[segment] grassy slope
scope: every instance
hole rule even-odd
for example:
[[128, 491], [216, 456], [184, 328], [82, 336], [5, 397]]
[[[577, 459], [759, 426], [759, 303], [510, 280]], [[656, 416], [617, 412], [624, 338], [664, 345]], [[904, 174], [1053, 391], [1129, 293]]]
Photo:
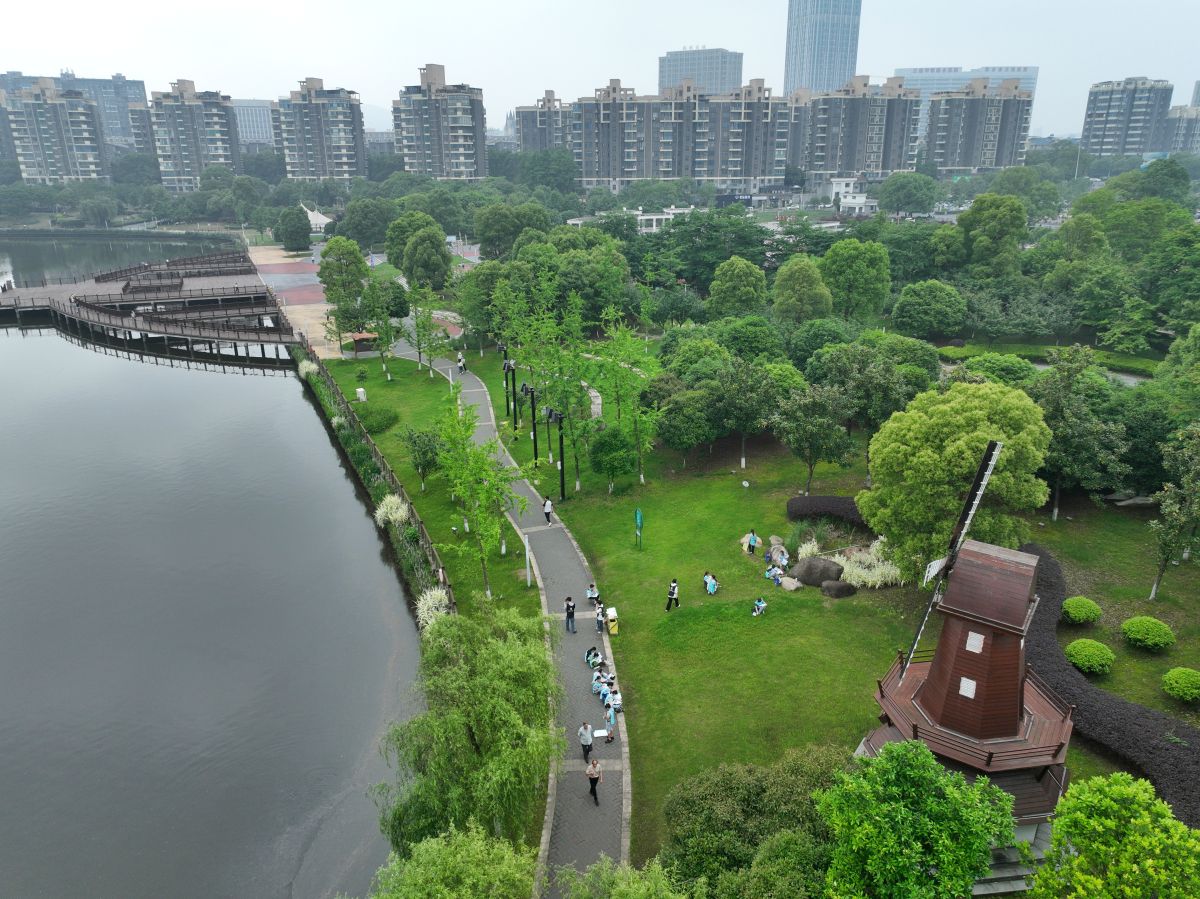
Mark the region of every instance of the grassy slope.
[[[377, 358], [358, 361], [336, 360], [327, 364], [345, 394], [352, 398], [356, 387], [365, 386], [370, 404], [382, 404], [394, 409], [400, 416], [399, 423], [384, 433], [373, 437], [408, 491], [446, 566], [461, 611], [470, 613], [474, 606], [473, 594], [483, 592], [482, 574], [478, 563], [448, 548], [464, 542], [461, 532], [461, 516], [451, 502], [446, 484], [436, 472], [427, 482], [427, 490], [422, 494], [419, 479], [410, 463], [399, 436], [404, 426], [427, 427], [432, 426], [448, 407], [450, 394], [447, 382], [439, 376], [430, 379], [426, 371], [417, 372], [416, 363], [405, 360], [390, 360], [389, 365], [393, 373], [393, 381], [387, 383]], [[536, 587], [525, 587], [524, 558], [520, 541], [510, 526], [506, 526], [510, 551], [506, 558], [494, 553], [488, 564], [494, 594], [501, 606], [514, 606], [527, 614], [540, 615], [540, 604]], [[369, 373], [368, 380], [361, 385], [355, 378], [355, 371], [361, 364]], [[461, 533], [456, 536], [450, 528], [458, 525]]]

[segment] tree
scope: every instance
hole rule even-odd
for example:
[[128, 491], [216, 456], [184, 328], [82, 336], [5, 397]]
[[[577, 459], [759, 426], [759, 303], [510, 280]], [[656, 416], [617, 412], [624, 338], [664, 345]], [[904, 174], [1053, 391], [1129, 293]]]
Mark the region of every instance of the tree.
[[659, 427], [659, 437], [662, 443], [682, 456], [682, 467], [686, 468], [689, 453], [697, 446], [713, 443], [720, 435], [711, 414], [715, 401], [710, 391], [696, 389], [680, 389], [669, 396], [660, 408]]
[[1155, 374], [1154, 383], [1162, 385], [1164, 394], [1169, 400], [1172, 414], [1182, 423], [1200, 419], [1200, 323], [1191, 327], [1187, 334], [1176, 338], [1172, 343], [1165, 359], [1159, 366]]
[[707, 330], [719, 344], [729, 350], [731, 354], [748, 362], [763, 360], [779, 360], [785, 357], [783, 339], [779, 327], [760, 315], [750, 315], [738, 318], [727, 318], [709, 325]]
[[363, 283], [370, 273], [359, 247], [355, 242], [344, 237], [334, 237], [328, 241], [322, 253], [318, 276], [323, 286], [326, 300], [332, 306], [331, 315], [336, 339], [340, 347], [342, 333], [359, 330], [363, 320], [360, 304]]
[[485, 603], [483, 615], [443, 615], [422, 632], [419, 684], [426, 711], [390, 728], [383, 741], [383, 755], [397, 771], [396, 780], [374, 788], [382, 829], [398, 856], [408, 855], [410, 845], [445, 832], [452, 825], [461, 828], [472, 818], [494, 835], [516, 842], [523, 839], [532, 813], [542, 800], [549, 762], [563, 753], [561, 732], [550, 732], [561, 692], [556, 671], [546, 651], [542, 626], [539, 619]]
[[677, 881], [692, 883], [705, 876], [713, 884], [722, 874], [750, 867], [763, 843], [774, 834], [784, 831], [800, 832], [812, 845], [825, 846], [830, 836], [813, 797], [815, 790], [831, 785], [848, 760], [846, 751], [829, 744], [790, 749], [775, 765], [726, 764], [705, 770], [672, 787], [662, 807], [666, 833], [661, 852], [662, 864]]
[[283, 154], [270, 150], [265, 150], [257, 153], [248, 154], [242, 153], [242, 160], [243, 170], [246, 175], [260, 179], [270, 185], [278, 185], [286, 176], [286, 166]]
[[1053, 348], [1048, 355], [1051, 366], [1032, 385], [1030, 393], [1043, 409], [1045, 422], [1053, 434], [1044, 464], [1053, 484], [1053, 503], [1052, 520], [1057, 520], [1061, 487], [1081, 486], [1093, 494], [1104, 488], [1118, 486], [1128, 471], [1122, 458], [1127, 446], [1122, 423], [1103, 420], [1089, 401], [1086, 374], [1093, 364], [1093, 354], [1089, 347]]
[[877, 313], [882, 308], [891, 288], [890, 272], [887, 251], [882, 244], [849, 238], [835, 243], [821, 259], [819, 265], [822, 276], [832, 295], [834, 310], [846, 319]]
[[1051, 847], [1034, 880], [1029, 896], [1033, 899], [1055, 899], [1066, 896], [1122, 897], [1126, 899], [1162, 899], [1200, 895], [1200, 834], [1176, 819], [1169, 806], [1157, 797], [1151, 783], [1119, 771], [1105, 778], [1097, 777], [1074, 783], [1056, 807]]
[[1155, 599], [1167, 566], [1181, 557], [1187, 560], [1200, 534], [1200, 425], [1192, 424], [1163, 445], [1164, 466], [1170, 479], [1155, 497], [1159, 503], [1159, 518], [1148, 523], [1156, 540], [1158, 568], [1150, 596], [1151, 600]]
[[770, 419], [771, 430], [780, 441], [805, 464], [807, 475], [803, 493], [809, 495], [816, 465], [822, 461], [847, 467], [854, 445], [842, 423], [850, 417], [850, 411], [844, 395], [838, 387], [816, 385], [800, 390], [790, 391], [781, 408]]
[[719, 405], [723, 428], [727, 432], [736, 433], [740, 439], [740, 468], [746, 469], [745, 442], [748, 435], [760, 432], [765, 426], [764, 416], [771, 396], [771, 386], [758, 367], [739, 358], [734, 360], [729, 378], [723, 386], [720, 396]]
[[853, 339], [853, 333], [846, 323], [839, 319], [816, 319], [802, 323], [789, 337], [787, 347], [788, 356], [797, 368], [803, 369], [816, 351], [831, 344], [848, 343]]
[[958, 217], [957, 225], [963, 236], [963, 247], [967, 261], [987, 277], [1005, 276], [1016, 271], [1019, 263], [1019, 246], [1027, 232], [1027, 210], [1021, 200], [1013, 196], [1004, 196], [988, 193], [976, 197], [969, 209]]
[[966, 359], [962, 366], [968, 371], [979, 374], [990, 381], [1011, 387], [1024, 388], [1032, 382], [1037, 374], [1037, 369], [1032, 363], [1022, 357], [1010, 354], [992, 353], [985, 353]]
[[284, 249], [292, 252], [307, 250], [310, 244], [311, 229], [308, 217], [305, 211], [298, 206], [289, 206], [282, 211], [273, 230], [274, 237], [282, 243]]
[[140, 185], [161, 184], [161, 178], [157, 155], [153, 153], [134, 153], [114, 159], [112, 165], [112, 179], [115, 184], [127, 184]]
[[393, 853], [377, 873], [370, 899], [427, 899], [434, 896], [487, 897], [491, 899], [528, 899], [533, 889], [537, 850], [520, 846], [516, 848], [506, 840], [490, 837], [473, 821], [464, 831], [451, 826], [446, 834], [425, 839], [413, 845], [409, 858], [404, 859]]
[[772, 289], [772, 314], [781, 321], [794, 323], [827, 317], [832, 312], [832, 295], [822, 279], [818, 265], [805, 254], [795, 254], [787, 259], [777, 272]]
[[118, 214], [118, 207], [116, 201], [110, 197], [102, 196], [88, 197], [80, 203], [79, 209], [81, 217], [89, 224], [98, 227], [108, 227]]
[[882, 184], [879, 195], [879, 206], [881, 211], [892, 213], [930, 213], [939, 197], [939, 187], [934, 178], [914, 172], [896, 172], [889, 176]]
[[967, 309], [967, 302], [954, 287], [936, 279], [905, 285], [892, 311], [892, 318], [897, 328], [907, 334], [923, 338], [952, 335], [960, 332], [965, 325]]
[[1136, 195], [1143, 197], [1157, 197], [1189, 209], [1194, 207], [1191, 197], [1191, 177], [1185, 167], [1171, 157], [1153, 160], [1146, 168], [1137, 186]]
[[885, 744], [877, 757], [861, 759], [859, 769], [838, 775], [836, 785], [820, 794], [819, 807], [833, 832], [834, 844], [827, 880], [829, 897], [895, 897], [901, 899], [937, 899], [970, 895], [974, 881], [988, 871], [992, 845], [1011, 846], [1015, 836], [1012, 814], [1013, 797], [980, 776], [969, 784], [961, 773], [947, 771], [923, 743], [910, 741]]
[[692, 212], [673, 218], [660, 233], [660, 239], [678, 261], [680, 276], [698, 290], [707, 291], [718, 266], [735, 255], [757, 266], [765, 262], [768, 231], [745, 216], [743, 209], [731, 207], [727, 209], [707, 212]]
[[386, 283], [374, 278], [368, 278], [361, 297], [362, 318], [366, 329], [375, 334], [374, 346], [379, 355], [382, 369], [388, 381], [392, 379], [387, 363], [396, 339], [396, 329], [392, 322], [389, 291]]
[[884, 354], [881, 348], [860, 342], [849, 344], [834, 344], [817, 351], [810, 359], [804, 372], [810, 383], [841, 388], [851, 419], [867, 430], [874, 430], [894, 413], [905, 406], [919, 390], [929, 385], [923, 372], [915, 372], [924, 383], [916, 383], [909, 378], [911, 366], [898, 366]]
[[608, 493], [613, 493], [616, 478], [637, 471], [637, 455], [635, 451], [633, 441], [625, 431], [618, 427], [608, 427], [593, 438], [590, 448], [590, 461], [593, 471], [605, 477], [608, 482]]
[[543, 186], [562, 193], [574, 193], [577, 189], [578, 170], [572, 151], [563, 149], [524, 152], [518, 155], [521, 182], [533, 186]]
[[984, 499], [972, 523], [973, 538], [1006, 546], [1018, 546], [1026, 536], [1028, 525], [1014, 514], [1034, 509], [1046, 502], [1047, 485], [1037, 477], [1051, 439], [1040, 409], [1024, 392], [997, 384], [956, 383], [943, 393], [932, 391], [918, 395], [903, 411], [889, 418], [872, 440], [870, 448], [871, 489], [860, 492], [855, 502], [871, 529], [886, 537], [889, 553], [908, 579], [915, 580], [927, 563], [943, 554], [987, 443], [999, 439], [1004, 445]]
[[409, 301], [411, 312], [411, 326], [402, 325], [400, 331], [418, 353], [418, 371], [424, 355], [431, 379], [433, 375], [432, 358], [446, 346], [445, 330], [433, 319], [432, 297], [427, 288], [417, 288], [409, 292]]
[[390, 263], [398, 268], [403, 268], [405, 251], [410, 238], [420, 230], [430, 227], [441, 228], [433, 217], [422, 211], [409, 211], [402, 214], [388, 225], [385, 233], [384, 248]]
[[208, 165], [201, 173], [199, 187], [202, 192], [225, 190], [230, 189], [235, 176], [233, 171], [226, 165]]
[[652, 447], [654, 432], [654, 416], [641, 403], [639, 398], [647, 377], [639, 365], [645, 364], [645, 350], [631, 328], [624, 323], [615, 309], [609, 308], [604, 315], [604, 332], [606, 340], [598, 347], [604, 381], [608, 389], [609, 398], [615, 401], [618, 425], [624, 411], [634, 454], [635, 466], [640, 482], [644, 483], [644, 456]]
[[735, 255], [717, 267], [714, 274], [706, 306], [711, 319], [728, 315], [739, 316], [765, 311], [767, 293], [765, 276], [760, 268], [747, 260]]
[[446, 246], [446, 237], [438, 226], [424, 228], [418, 231], [409, 239], [404, 256], [403, 269], [411, 284], [428, 286], [435, 290], [441, 290], [444, 286], [451, 267], [452, 257]]
[[1196, 324], [1200, 324], [1200, 227], [1189, 226], [1164, 234], [1149, 250], [1141, 265], [1143, 295], [1152, 300], [1157, 311], [1171, 328], [1181, 333]]
[[603, 854], [599, 861], [595, 862], [582, 873], [570, 866], [564, 866], [555, 872], [555, 886], [558, 894], [565, 899], [671, 899], [688, 899], [688, 894], [676, 890], [660, 864], [654, 858], [641, 870], [625, 865], [619, 865]]
[[421, 484], [421, 490], [425, 491], [425, 483], [429, 474], [437, 469], [439, 456], [441, 449], [441, 439], [437, 431], [432, 428], [419, 429], [407, 424], [401, 433], [400, 439], [417, 474]]

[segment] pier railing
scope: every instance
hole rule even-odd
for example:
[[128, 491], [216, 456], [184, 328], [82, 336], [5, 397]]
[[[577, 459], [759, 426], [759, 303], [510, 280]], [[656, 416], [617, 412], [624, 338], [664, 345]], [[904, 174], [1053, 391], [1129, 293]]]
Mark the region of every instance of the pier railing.
[[306, 336], [301, 332], [298, 349], [305, 358], [317, 367], [317, 375], [325, 387], [338, 413], [368, 448], [372, 458], [389, 490], [399, 496], [410, 508], [409, 524], [417, 530], [419, 544], [436, 578], [436, 584], [446, 590], [451, 611], [456, 612], [457, 608], [453, 589], [439, 554], [408, 493], [395, 474], [389, 463], [373, 440], [322, 359], [317, 356]]

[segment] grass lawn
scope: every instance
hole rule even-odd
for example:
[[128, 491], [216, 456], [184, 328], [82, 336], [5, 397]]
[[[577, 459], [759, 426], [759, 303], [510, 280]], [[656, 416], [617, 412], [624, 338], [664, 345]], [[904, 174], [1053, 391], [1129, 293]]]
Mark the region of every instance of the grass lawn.
[[[1155, 516], [1150, 510], [1101, 508], [1082, 497], [1074, 497], [1062, 508], [1057, 524], [1044, 517], [1045, 527], [1035, 527], [1034, 538], [1051, 549], [1062, 564], [1067, 578], [1069, 595], [1085, 595], [1098, 603], [1105, 614], [1096, 626], [1059, 625], [1058, 636], [1062, 646], [1080, 637], [1094, 638], [1108, 645], [1117, 656], [1111, 675], [1093, 678], [1096, 683], [1129, 699], [1169, 713], [1200, 727], [1200, 708], [1175, 701], [1161, 691], [1161, 676], [1172, 667], [1183, 666], [1200, 669], [1200, 569], [1194, 561], [1168, 568], [1157, 598], [1152, 604], [1148, 598], [1155, 568], [1150, 533], [1145, 523]], [[1178, 642], [1164, 653], [1149, 653], [1129, 646], [1120, 633], [1121, 622], [1135, 615], [1152, 615], [1172, 626]]]
[[[453, 548], [467, 542], [461, 531], [461, 515], [451, 501], [445, 481], [435, 472], [427, 481], [426, 492], [421, 492], [419, 479], [400, 440], [404, 426], [431, 427], [449, 406], [450, 394], [447, 382], [440, 375], [430, 379], [426, 370], [417, 371], [416, 363], [405, 360], [389, 360], [393, 381], [387, 382], [377, 358], [358, 360], [333, 360], [326, 363], [345, 395], [352, 398], [358, 386], [365, 387], [371, 405], [384, 405], [395, 410], [400, 416], [397, 424], [382, 434], [374, 435], [374, 440], [409, 493], [446, 567], [460, 611], [470, 614], [476, 607], [474, 596], [483, 592], [482, 573], [478, 562], [454, 552]], [[501, 607], [514, 606], [529, 615], [541, 615], [540, 602], [536, 586], [526, 588], [524, 558], [521, 541], [510, 525], [506, 525], [508, 556], [493, 553], [488, 565], [494, 598]], [[367, 382], [359, 384], [354, 373], [361, 364], [369, 373]], [[458, 535], [451, 530], [458, 525]]]
[[[988, 343], [970, 342], [963, 347], [939, 346], [938, 351], [943, 360], [958, 361], [988, 352], [1010, 354], [1036, 361], [1047, 361], [1049, 350], [1056, 348], [1051, 344], [1019, 343]], [[1135, 355], [1094, 348], [1094, 353], [1097, 364], [1110, 370], [1152, 376], [1163, 357], [1162, 353], [1148, 352], [1142, 355]]]

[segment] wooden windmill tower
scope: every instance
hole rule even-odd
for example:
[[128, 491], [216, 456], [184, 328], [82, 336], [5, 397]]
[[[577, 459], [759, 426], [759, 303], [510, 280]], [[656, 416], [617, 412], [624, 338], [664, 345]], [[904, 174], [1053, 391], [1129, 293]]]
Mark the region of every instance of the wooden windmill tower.
[[[945, 766], [971, 778], [983, 774], [1014, 796], [1014, 817], [1018, 825], [1036, 825], [1047, 820], [1066, 786], [1065, 756], [1073, 728], [1072, 711], [1025, 663], [1025, 635], [1039, 600], [1035, 592], [1038, 557], [1029, 554], [967, 539], [966, 535], [1003, 445], [990, 442], [955, 528], [946, 557], [928, 565], [925, 581], [938, 577], [934, 593], [908, 654], [901, 653], [885, 677], [877, 682], [882, 725], [866, 737], [859, 751], [874, 756], [885, 743], [912, 739], [923, 741]], [[934, 651], [917, 648], [924, 628], [934, 608], [942, 617], [942, 630]]]

